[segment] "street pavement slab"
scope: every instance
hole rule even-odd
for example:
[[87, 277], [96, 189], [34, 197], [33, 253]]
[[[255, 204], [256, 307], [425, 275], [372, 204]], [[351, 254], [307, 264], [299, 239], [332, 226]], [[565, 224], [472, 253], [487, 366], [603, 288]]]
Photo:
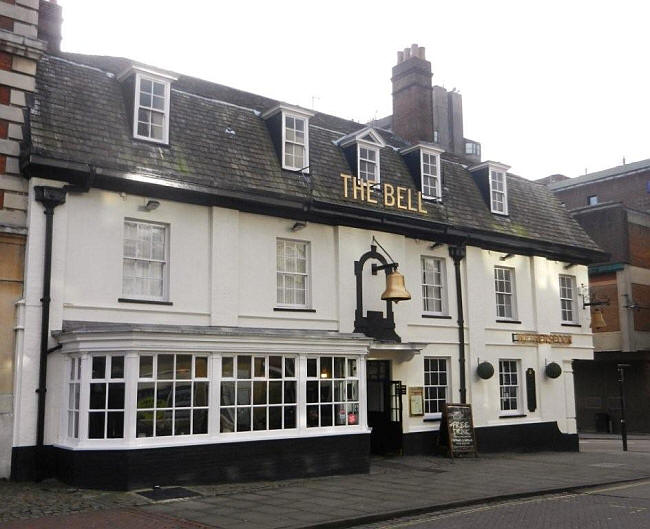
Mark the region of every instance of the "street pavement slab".
[[185, 486], [200, 495], [191, 498], [158, 502], [152, 502], [134, 492], [106, 492], [75, 489], [53, 481], [36, 484], [0, 482], [0, 529], [50, 529], [83, 527], [90, 529], [204, 528], [237, 529], [284, 529], [345, 527], [488, 501], [569, 491], [587, 487], [650, 478], [650, 439], [635, 440], [634, 450], [623, 453], [617, 439], [586, 439], [581, 445], [581, 453], [482, 454], [479, 458], [451, 459], [429, 456], [373, 458], [370, 474], [337, 476], [272, 482]]

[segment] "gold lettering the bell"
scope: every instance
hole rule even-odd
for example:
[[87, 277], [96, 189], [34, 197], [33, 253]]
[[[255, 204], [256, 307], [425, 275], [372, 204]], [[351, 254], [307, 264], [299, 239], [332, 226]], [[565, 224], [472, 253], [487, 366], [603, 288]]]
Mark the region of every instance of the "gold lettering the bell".
[[386, 288], [381, 297], [382, 300], [391, 301], [397, 303], [397, 302], [411, 299], [410, 293], [406, 290], [405, 285], [404, 276], [396, 270], [394, 270], [386, 277]]

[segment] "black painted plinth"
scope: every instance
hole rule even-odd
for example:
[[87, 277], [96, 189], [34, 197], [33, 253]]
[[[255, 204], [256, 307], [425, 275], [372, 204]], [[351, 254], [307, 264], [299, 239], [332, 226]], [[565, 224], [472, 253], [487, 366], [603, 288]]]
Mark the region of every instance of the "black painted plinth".
[[[478, 451], [486, 453], [503, 452], [562, 451], [579, 451], [578, 434], [565, 434], [560, 431], [556, 422], [543, 422], [515, 425], [509, 425], [475, 428]], [[438, 446], [438, 431], [412, 433], [404, 435], [403, 444], [404, 455], [433, 455], [441, 453]]]
[[[73, 486], [111, 490], [129, 490], [161, 486], [285, 479], [339, 474], [368, 473], [370, 466], [370, 434], [349, 435], [215, 444], [130, 450], [71, 450], [55, 447], [46, 447], [51, 464], [47, 475], [40, 477], [55, 477]], [[16, 447], [12, 454], [12, 480], [33, 480], [38, 478], [34, 447]]]

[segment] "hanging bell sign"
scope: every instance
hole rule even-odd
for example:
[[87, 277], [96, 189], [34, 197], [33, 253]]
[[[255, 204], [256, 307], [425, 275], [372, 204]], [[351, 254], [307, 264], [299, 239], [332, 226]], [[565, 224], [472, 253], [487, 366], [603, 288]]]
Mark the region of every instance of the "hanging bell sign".
[[601, 310], [595, 310], [592, 315], [591, 328], [597, 330], [605, 328], [607, 325], [604, 318], [603, 314]]
[[400, 301], [410, 300], [412, 295], [406, 290], [404, 276], [396, 270], [396, 266], [386, 277], [386, 288], [381, 297], [382, 300], [394, 302], [396, 303]]

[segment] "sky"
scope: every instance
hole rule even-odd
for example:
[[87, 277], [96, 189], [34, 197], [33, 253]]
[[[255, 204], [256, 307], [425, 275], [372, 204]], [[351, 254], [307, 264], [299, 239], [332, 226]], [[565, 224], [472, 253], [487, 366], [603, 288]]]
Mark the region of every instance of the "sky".
[[169, 0], [60, 0], [64, 18], [62, 47], [63, 51], [128, 57], [156, 66], [365, 123], [392, 113], [391, 70], [396, 63], [397, 51], [416, 43], [426, 48], [426, 58], [432, 62], [433, 83], [460, 90], [463, 100], [465, 137], [482, 142], [483, 158], [510, 164], [512, 172], [534, 180], [555, 173], [575, 176], [650, 157], [650, 44], [647, 36], [650, 2], [621, 0], [507, 1], [412, 0], [389, 2], [382, 0], [275, 1]]

